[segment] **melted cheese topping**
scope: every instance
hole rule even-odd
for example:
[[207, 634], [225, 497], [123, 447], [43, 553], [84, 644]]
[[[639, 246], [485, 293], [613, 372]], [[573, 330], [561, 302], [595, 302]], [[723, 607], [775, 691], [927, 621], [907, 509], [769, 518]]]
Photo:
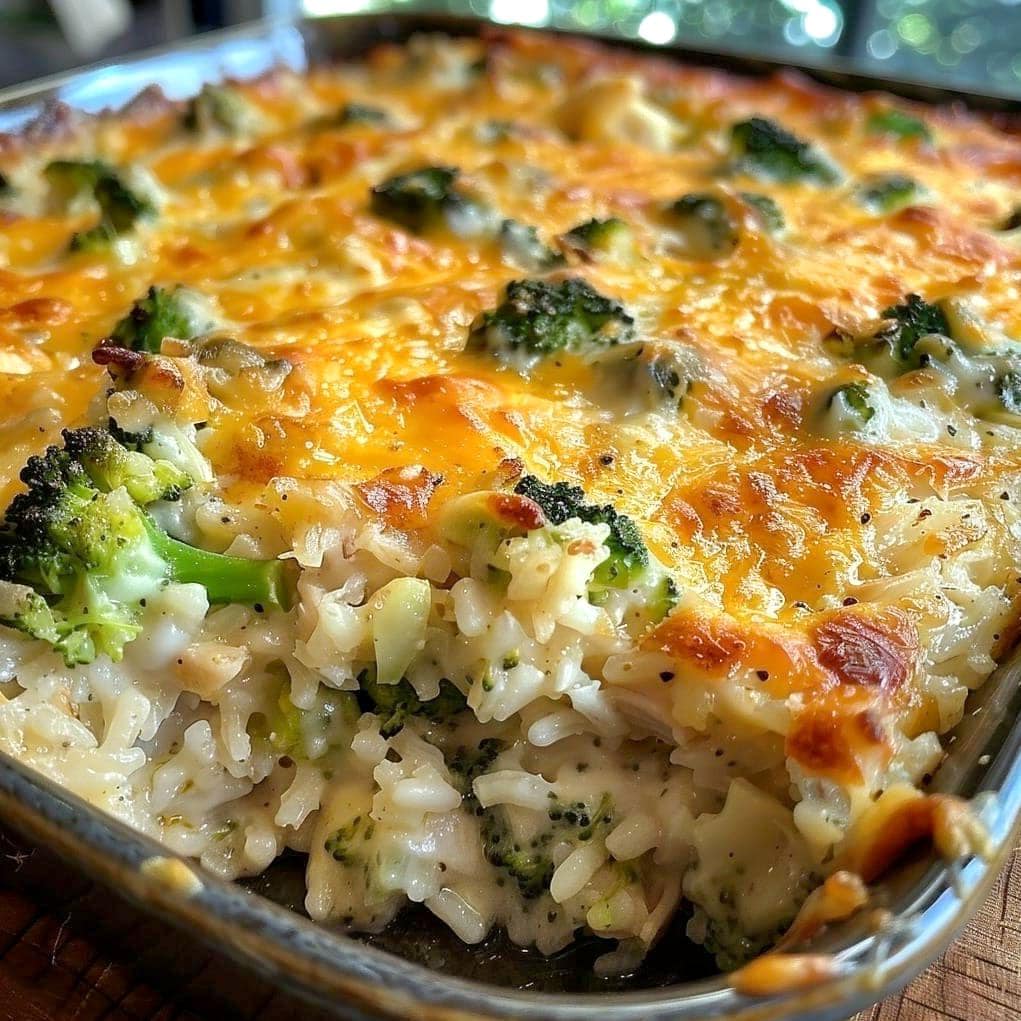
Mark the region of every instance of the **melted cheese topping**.
[[[486, 41], [425, 40], [376, 51], [362, 64], [271, 77], [236, 89], [257, 110], [258, 131], [187, 133], [171, 104], [78, 126], [69, 139], [0, 148], [13, 194], [0, 200], [0, 484], [9, 499], [24, 460], [84, 416], [108, 378], [90, 355], [149, 285], [185, 285], [206, 297], [229, 336], [296, 368], [273, 398], [239, 384], [202, 407], [217, 427], [203, 449], [235, 507], [258, 498], [273, 479], [357, 484], [368, 507], [396, 528], [428, 529], [438, 507], [464, 493], [503, 486], [525, 469], [546, 479], [568, 479], [633, 517], [684, 593], [679, 608], [644, 640], [646, 649], [670, 657], [688, 683], [634, 683], [634, 694], [673, 728], [704, 727], [713, 716], [758, 725], [762, 699], [782, 708], [774, 725], [803, 775], [871, 790], [912, 740], [955, 723], [966, 688], [982, 681], [993, 661], [957, 647], [989, 619], [993, 654], [1006, 647], [1014, 614], [1019, 434], [1012, 425], [978, 419], [954, 399], [953, 384], [913, 377], [889, 381], [889, 405], [863, 433], [823, 426], [819, 395], [868, 374], [827, 340], [860, 334], [909, 293], [970, 301], [992, 332], [1021, 339], [1021, 244], [1000, 229], [1021, 187], [1021, 141], [959, 111], [909, 108], [927, 127], [932, 140], [872, 132], [871, 115], [908, 106], [887, 97], [834, 93], [794, 76], [752, 80], [541, 36], [514, 34]], [[590, 359], [549, 358], [525, 373], [465, 344], [474, 319], [498, 304], [507, 282], [533, 276], [497, 243], [470, 230], [415, 233], [372, 213], [369, 189], [394, 174], [437, 163], [461, 169], [461, 186], [498, 215], [535, 228], [546, 246], [590, 218], [624, 220], [636, 239], [631, 256], [584, 259], [567, 247], [567, 275], [583, 278], [634, 316], [638, 339], [700, 366], [680, 407], [636, 412]], [[53, 210], [40, 190], [40, 167], [57, 152], [99, 156], [146, 174], [161, 209], [113, 254], [67, 253], [69, 237], [95, 219], [88, 209]], [[841, 172], [833, 184], [764, 181], [735, 165], [728, 130], [750, 116], [768, 117], [817, 147]], [[723, 255], [708, 257], [664, 225], [664, 208], [686, 193], [714, 193], [736, 220], [736, 242]], [[894, 172], [916, 179], [922, 199], [882, 214], [857, 198], [863, 180]], [[978, 594], [956, 602], [939, 564], [964, 552]], [[772, 233], [741, 195], [750, 192], [775, 200], [786, 226]], [[382, 107], [388, 122], [336, 123], [346, 102]], [[187, 395], [188, 382], [169, 375], [161, 385]]]

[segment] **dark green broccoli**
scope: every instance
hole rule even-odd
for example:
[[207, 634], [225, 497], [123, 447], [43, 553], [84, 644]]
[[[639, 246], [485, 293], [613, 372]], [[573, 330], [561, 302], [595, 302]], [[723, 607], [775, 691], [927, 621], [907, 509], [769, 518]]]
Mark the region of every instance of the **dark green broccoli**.
[[360, 688], [356, 694], [360, 711], [374, 713], [381, 718], [380, 731], [383, 736], [389, 738], [400, 732], [410, 717], [422, 717], [434, 723], [445, 722], [467, 707], [466, 697], [447, 679], [440, 680], [438, 695], [424, 703], [418, 696], [410, 682], [404, 679], [395, 684], [382, 684], [377, 681], [374, 670], [364, 670], [358, 678]]
[[875, 415], [875, 409], [870, 402], [869, 392], [866, 384], [861, 382], [852, 382], [839, 387], [831, 394], [826, 403], [827, 409], [838, 407], [852, 414], [860, 426], [866, 425]]
[[118, 346], [149, 353], [160, 353], [163, 339], [170, 337], [182, 340], [190, 340], [202, 333], [205, 324], [201, 323], [187, 299], [187, 292], [180, 287], [172, 291], [152, 285], [145, 296], [135, 301], [129, 313], [117, 323], [111, 334], [111, 338]]
[[348, 102], [341, 110], [335, 123], [339, 126], [354, 124], [385, 125], [390, 122], [390, 114], [381, 107], [355, 102]]
[[916, 294], [908, 294], [904, 303], [886, 308], [882, 314], [883, 318], [891, 321], [890, 325], [881, 330], [875, 339], [888, 346], [892, 358], [905, 369], [918, 368], [923, 362], [915, 349], [918, 342], [922, 337], [932, 334], [950, 337], [950, 327], [945, 314], [939, 306], [928, 303]]
[[604, 793], [594, 810], [581, 801], [565, 804], [558, 799], [551, 799], [548, 812], [550, 825], [526, 842], [515, 835], [504, 811], [498, 806], [486, 810], [482, 816], [481, 833], [486, 861], [505, 872], [515, 881], [522, 896], [533, 900], [548, 892], [555, 868], [551, 855], [554, 843], [560, 839], [582, 843], [587, 842], [608, 829], [613, 820], [613, 801], [610, 795]]
[[208, 83], [187, 105], [183, 119], [184, 127], [190, 131], [202, 133], [217, 131], [230, 135], [241, 135], [257, 131], [261, 124], [261, 116], [257, 108], [235, 88], [226, 85]]
[[58, 159], [50, 162], [44, 169], [43, 173], [51, 193], [60, 205], [66, 206], [79, 197], [93, 195], [96, 187], [101, 180], [117, 177], [117, 170], [106, 162], [99, 160], [90, 161]]
[[628, 224], [616, 217], [605, 219], [591, 219], [567, 231], [563, 236], [563, 240], [570, 249], [592, 258], [609, 258], [624, 261], [633, 254], [635, 242], [633, 232]]
[[457, 168], [446, 166], [429, 166], [389, 178], [371, 189], [371, 209], [377, 215], [393, 221], [414, 232], [421, 233], [450, 226], [452, 219], [469, 216], [478, 206], [456, 188], [460, 172]]
[[545, 245], [541, 240], [535, 227], [523, 224], [506, 218], [500, 225], [498, 240], [504, 255], [522, 268], [530, 272], [543, 272], [564, 264], [564, 259], [562, 255]]
[[149, 199], [130, 189], [115, 168], [101, 161], [56, 160], [47, 165], [43, 173], [54, 195], [65, 204], [82, 195], [90, 195], [100, 209], [100, 220], [96, 226], [73, 235], [70, 244], [71, 251], [93, 251], [105, 249], [120, 235], [131, 231], [140, 220], [151, 218], [157, 211]]
[[868, 208], [876, 212], [889, 213], [914, 202], [922, 193], [922, 189], [914, 179], [899, 173], [885, 173], [871, 176], [864, 181], [857, 192], [859, 201]]
[[871, 113], [866, 122], [866, 129], [869, 133], [886, 135], [899, 139], [918, 139], [924, 142], [932, 142], [932, 136], [929, 128], [921, 119], [895, 108], [888, 108]]
[[677, 229], [680, 253], [684, 257], [701, 260], [712, 260], [722, 258], [732, 253], [739, 243], [738, 228], [722, 200], [716, 196], [703, 193], [689, 193], [670, 204], [666, 210], [668, 221]]
[[548, 891], [555, 869], [549, 847], [555, 833], [551, 830], [545, 831], [532, 841], [527, 848], [517, 841], [503, 817], [503, 813], [495, 809], [487, 812], [482, 819], [481, 831], [484, 853], [489, 863], [505, 872], [517, 885], [521, 895], [527, 899], [535, 899]]
[[336, 862], [347, 865], [361, 864], [365, 858], [365, 846], [374, 836], [376, 823], [369, 814], [355, 816], [351, 821], [340, 827], [328, 836], [324, 842], [324, 848]]
[[447, 762], [453, 785], [463, 797], [466, 808], [472, 809], [477, 806], [473, 785], [476, 778], [488, 772], [496, 758], [506, 747], [506, 742], [496, 738], [485, 738], [475, 747], [459, 746]]
[[745, 203], [753, 208], [768, 231], [775, 234], [782, 232], [785, 228], [785, 219], [779, 204], [772, 198], [764, 194], [747, 192], [740, 192], [739, 196]]
[[468, 341], [468, 349], [485, 350], [525, 371], [544, 357], [559, 353], [580, 352], [597, 347], [615, 345], [630, 337], [635, 322], [619, 302], [601, 295], [583, 279], [568, 278], [560, 281], [528, 280], [513, 281], [507, 285], [504, 299], [498, 307], [479, 316], [472, 325]]
[[8, 197], [13, 194], [15, 190], [8, 176], [0, 171], [0, 198]]
[[0, 527], [0, 580], [15, 584], [18, 597], [4, 611], [0, 621], [53, 645], [70, 665], [92, 662], [101, 652], [119, 661], [125, 645], [140, 634], [142, 611], [147, 601], [170, 581], [202, 584], [211, 602], [283, 606], [287, 599], [282, 562], [258, 561], [208, 552], [174, 539], [161, 529], [144, 508], [158, 500], [175, 500], [192, 479], [169, 462], [128, 450], [103, 429], [88, 428], [64, 431], [64, 447], [51, 447], [42, 455], [31, 458], [20, 475], [28, 490], [14, 497]]
[[825, 185], [835, 184], [841, 176], [832, 163], [809, 144], [801, 140], [778, 124], [761, 116], [755, 116], [732, 126], [730, 134], [731, 145], [739, 166], [755, 176], [783, 183], [802, 181]]
[[651, 563], [648, 550], [637, 527], [631, 518], [618, 512], [609, 504], [601, 506], [585, 503], [585, 494], [581, 487], [565, 482], [547, 484], [530, 474], [520, 479], [513, 492], [528, 498], [539, 505], [548, 521], [557, 526], [574, 517], [592, 524], [606, 524], [611, 531], [606, 541], [611, 556], [598, 567], [595, 580], [604, 585], [619, 588], [628, 586]]

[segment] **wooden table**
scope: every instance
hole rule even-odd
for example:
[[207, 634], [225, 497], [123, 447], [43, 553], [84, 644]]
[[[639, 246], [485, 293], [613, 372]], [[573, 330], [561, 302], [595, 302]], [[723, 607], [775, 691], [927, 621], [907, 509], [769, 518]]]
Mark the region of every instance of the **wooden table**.
[[[326, 1021], [321, 1012], [293, 1001], [169, 927], [142, 915], [0, 828], [0, 1021]], [[1001, 1021], [1021, 1017], [1021, 848], [1014, 855], [984, 907], [957, 944], [902, 994], [854, 1019], [860, 1021]]]

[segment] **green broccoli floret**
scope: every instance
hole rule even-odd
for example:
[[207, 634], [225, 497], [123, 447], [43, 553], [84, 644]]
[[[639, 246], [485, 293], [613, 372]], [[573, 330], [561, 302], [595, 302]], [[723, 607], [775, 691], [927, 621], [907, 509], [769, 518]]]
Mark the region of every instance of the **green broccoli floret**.
[[355, 102], [348, 102], [341, 110], [336, 120], [336, 125], [341, 126], [355, 124], [385, 125], [390, 122], [390, 114], [381, 107]]
[[0, 198], [5, 198], [11, 196], [16, 191], [8, 176], [0, 171]]
[[619, 302], [603, 296], [582, 279], [568, 278], [560, 281], [526, 280], [513, 281], [507, 285], [504, 299], [496, 309], [484, 313], [473, 322], [468, 341], [468, 349], [485, 350], [525, 371], [541, 359], [549, 355], [615, 345], [630, 337], [635, 322]]
[[567, 231], [563, 237], [564, 242], [573, 250], [593, 258], [608, 258], [623, 261], [629, 258], [634, 252], [635, 241], [633, 231], [628, 224], [616, 217], [605, 219], [591, 219]]
[[459, 746], [447, 762], [453, 785], [463, 797], [466, 808], [473, 809], [478, 804], [473, 789], [474, 780], [488, 771], [497, 757], [506, 747], [506, 742], [496, 738], [485, 738], [475, 747]]
[[852, 382], [839, 387], [827, 398], [826, 409], [839, 409], [853, 417], [859, 427], [866, 425], [875, 415], [875, 408], [870, 402], [869, 392], [866, 384], [861, 382]]
[[826, 185], [835, 184], [841, 176], [834, 165], [814, 148], [774, 122], [759, 115], [733, 125], [730, 135], [732, 148], [741, 168], [756, 176], [783, 183], [802, 181]]
[[922, 189], [914, 179], [899, 173], [877, 174], [865, 180], [857, 192], [859, 201], [868, 208], [876, 212], [889, 213], [914, 202], [922, 193]]
[[256, 132], [261, 126], [262, 118], [258, 109], [236, 89], [226, 85], [208, 83], [189, 102], [183, 118], [184, 127], [190, 131], [203, 133], [217, 130], [229, 135], [242, 135]]
[[414, 171], [394, 176], [371, 189], [371, 209], [377, 215], [393, 221], [414, 232], [419, 233], [450, 226], [451, 219], [469, 214], [477, 205], [455, 187], [461, 172], [456, 168], [447, 166], [428, 166]]
[[768, 231], [775, 234], [782, 232], [785, 228], [785, 219], [779, 204], [771, 197], [760, 193], [740, 192], [739, 197], [754, 209]]
[[548, 485], [530, 474], [520, 479], [513, 492], [528, 498], [539, 505], [548, 521], [557, 526], [574, 517], [588, 523], [608, 525], [610, 530], [606, 543], [611, 556], [598, 567], [594, 579], [602, 585], [619, 588], [627, 587], [650, 563], [649, 552], [634, 521], [608, 504], [601, 506], [585, 503], [585, 492], [579, 487], [563, 481]]
[[316, 691], [313, 705], [306, 709], [293, 704], [290, 684], [285, 684], [281, 689], [276, 705], [269, 714], [265, 726], [265, 736], [277, 754], [288, 754], [302, 758], [316, 758], [341, 741], [349, 741], [361, 712], [353, 693], [337, 691], [322, 685]]
[[117, 323], [111, 334], [111, 339], [119, 346], [146, 353], [159, 353], [164, 339], [168, 337], [184, 340], [192, 339], [201, 333], [205, 324], [200, 321], [188, 299], [188, 292], [182, 288], [170, 290], [152, 285], [145, 296], [135, 301], [129, 313]]
[[44, 174], [54, 194], [66, 204], [81, 195], [90, 194], [100, 209], [100, 221], [95, 227], [73, 235], [70, 244], [71, 251], [93, 251], [105, 249], [121, 234], [131, 231], [139, 220], [150, 218], [156, 214], [155, 207], [149, 199], [131, 190], [114, 167], [101, 161], [56, 160], [47, 165]]
[[879, 134], [886, 135], [900, 139], [909, 139], [916, 138], [925, 142], [932, 142], [932, 136], [929, 128], [921, 119], [895, 108], [888, 108], [871, 113], [866, 122], [866, 130], [871, 134]]
[[921, 360], [914, 348], [922, 337], [933, 334], [949, 337], [951, 330], [946, 316], [941, 308], [925, 301], [916, 294], [909, 294], [903, 303], [883, 310], [882, 317], [893, 322], [877, 334], [876, 340], [887, 345], [894, 360], [905, 369], [918, 368], [921, 364]]
[[533, 900], [548, 891], [555, 868], [549, 849], [554, 833], [553, 829], [542, 832], [527, 848], [517, 841], [499, 809], [493, 809], [486, 812], [482, 820], [481, 833], [484, 852], [489, 863], [505, 872], [515, 881], [522, 896]]
[[427, 701], [422, 701], [411, 684], [405, 678], [395, 684], [382, 684], [377, 681], [374, 670], [365, 670], [358, 676], [359, 690], [356, 694], [361, 711], [373, 713], [381, 718], [380, 731], [383, 736], [389, 738], [400, 732], [410, 717], [422, 717], [434, 723], [444, 722], [467, 708], [466, 697], [449, 680], [441, 679], [437, 696]]
[[516, 883], [523, 897], [533, 900], [548, 891], [555, 868], [551, 855], [552, 845], [559, 839], [584, 843], [605, 832], [613, 822], [613, 798], [607, 793], [603, 793], [594, 811], [582, 801], [565, 804], [558, 799], [551, 799], [548, 813], [550, 824], [526, 842], [515, 835], [503, 810], [498, 805], [484, 812], [481, 825], [481, 834], [485, 856], [491, 864], [507, 873]]
[[542, 242], [535, 227], [506, 219], [501, 222], [498, 238], [503, 254], [522, 268], [530, 272], [543, 272], [563, 264], [564, 260], [563, 256], [550, 248]]
[[733, 252], [739, 241], [738, 228], [722, 200], [714, 195], [702, 193], [689, 193], [667, 206], [666, 213], [669, 221], [677, 230], [682, 255], [689, 258], [704, 260], [720, 259]]
[[375, 822], [369, 814], [357, 816], [328, 836], [324, 842], [324, 848], [338, 864], [353, 865], [363, 862], [365, 858], [365, 846], [375, 834]]
[[42, 455], [31, 458], [20, 475], [28, 490], [14, 497], [0, 527], [0, 579], [32, 590], [22, 601], [23, 606], [1, 617], [1, 622], [48, 642], [61, 652], [69, 666], [93, 661], [101, 652], [119, 661], [125, 645], [140, 634], [142, 611], [147, 601], [169, 582], [199, 583], [205, 588], [210, 602], [281, 606], [287, 601], [282, 563], [257, 561], [203, 551], [171, 537], [156, 524], [145, 508], [157, 500], [175, 500], [193, 481], [173, 464], [127, 449], [103, 429], [86, 428], [63, 432], [64, 447], [51, 447]]

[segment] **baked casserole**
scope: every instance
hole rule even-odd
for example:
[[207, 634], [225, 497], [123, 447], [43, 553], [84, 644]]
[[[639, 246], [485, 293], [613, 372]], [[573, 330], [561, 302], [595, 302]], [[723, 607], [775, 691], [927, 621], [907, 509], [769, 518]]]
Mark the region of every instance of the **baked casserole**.
[[307, 913], [358, 932], [382, 930], [409, 901], [422, 904], [470, 945], [503, 928], [513, 942], [551, 955], [584, 934], [608, 940], [600, 971], [631, 972], [678, 914], [724, 969], [867, 902], [867, 884], [919, 839], [952, 853], [981, 839], [963, 803], [925, 792], [967, 699], [1013, 642], [1018, 618], [1021, 438], [1021, 143], [1001, 126], [957, 111], [836, 92], [791, 75], [759, 81], [544, 35], [503, 33], [476, 40], [427, 35], [370, 52], [363, 61], [208, 87], [184, 104], [147, 91], [120, 113], [86, 120], [61, 107], [0, 145], [0, 426], [4, 515], [0, 548], [0, 748], [213, 872], [232, 878], [258, 874], [288, 849], [307, 854]]

